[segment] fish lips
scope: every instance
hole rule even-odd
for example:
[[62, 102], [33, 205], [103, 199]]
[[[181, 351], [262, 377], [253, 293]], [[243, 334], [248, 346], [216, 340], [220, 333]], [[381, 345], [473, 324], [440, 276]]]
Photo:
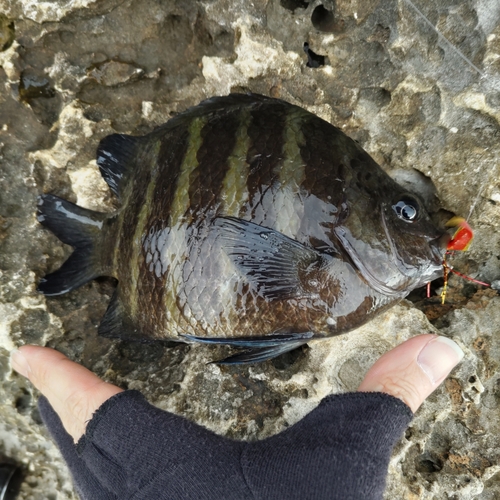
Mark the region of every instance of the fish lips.
[[445, 231], [441, 236], [429, 242], [429, 245], [435, 258], [436, 263], [442, 265], [447, 248], [450, 241], [452, 237]]

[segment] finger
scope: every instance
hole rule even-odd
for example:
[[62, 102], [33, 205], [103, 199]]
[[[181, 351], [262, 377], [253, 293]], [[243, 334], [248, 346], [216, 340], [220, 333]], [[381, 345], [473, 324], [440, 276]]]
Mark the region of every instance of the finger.
[[84, 433], [87, 422], [91, 419], [94, 412], [108, 399], [122, 390], [118, 387], [103, 381], [84, 367], [70, 360], [59, 352], [49, 348], [33, 346], [24, 346], [11, 354], [11, 361], [13, 369], [30, 380], [33, 384], [48, 400], [61, 419], [63, 426], [76, 442]]
[[427, 334], [414, 337], [398, 346], [381, 357], [368, 372], [357, 391], [366, 392], [383, 392], [401, 399], [415, 412], [426, 398], [441, 384], [451, 371], [463, 358], [463, 352], [457, 344], [450, 339], [440, 336]]

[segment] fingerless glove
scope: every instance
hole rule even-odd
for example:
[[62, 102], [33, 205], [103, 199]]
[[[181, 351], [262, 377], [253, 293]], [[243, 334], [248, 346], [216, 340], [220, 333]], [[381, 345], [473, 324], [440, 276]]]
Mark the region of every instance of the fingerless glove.
[[279, 434], [257, 442], [234, 441], [216, 434], [184, 418], [161, 410], [148, 403], [138, 391], [126, 391], [117, 394], [105, 402], [95, 413], [82, 437], [76, 445], [62, 425], [58, 416], [44, 397], [40, 397], [39, 406], [42, 417], [60, 449], [73, 476], [75, 487], [82, 500], [171, 500], [240, 500], [249, 499], [268, 500], [319, 499], [366, 500], [382, 498], [389, 459], [393, 447], [412, 418], [411, 410], [400, 400], [382, 393], [352, 393], [325, 397], [319, 406], [297, 423]]

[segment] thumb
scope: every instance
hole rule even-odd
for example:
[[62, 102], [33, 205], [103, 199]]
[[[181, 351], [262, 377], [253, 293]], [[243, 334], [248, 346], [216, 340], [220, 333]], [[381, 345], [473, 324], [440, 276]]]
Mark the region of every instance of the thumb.
[[91, 419], [93, 414], [106, 400], [122, 390], [118, 387], [103, 381], [84, 367], [72, 361], [57, 351], [46, 347], [30, 346], [22, 346], [19, 350], [11, 352], [11, 364], [16, 371], [30, 380], [33, 384], [47, 399], [60, 418], [65, 429], [73, 438], [75, 442], [84, 434], [87, 422]]
[[450, 339], [440, 336], [427, 334], [411, 338], [385, 354], [377, 361], [369, 371], [358, 389], [362, 392], [383, 392], [401, 399], [415, 412], [427, 397], [441, 384], [451, 371], [463, 358], [464, 354], [458, 345]]

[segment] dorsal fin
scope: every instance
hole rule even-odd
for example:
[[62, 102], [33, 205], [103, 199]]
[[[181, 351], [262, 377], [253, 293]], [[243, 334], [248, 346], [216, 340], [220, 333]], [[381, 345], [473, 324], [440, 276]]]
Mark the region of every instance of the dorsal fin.
[[113, 134], [102, 139], [97, 149], [97, 163], [103, 177], [114, 194], [120, 199], [123, 192], [123, 188], [126, 183], [130, 173], [134, 169], [139, 151], [139, 147], [144, 138], [120, 134]]
[[[103, 177], [114, 194], [121, 199], [127, 181], [136, 164], [141, 153], [141, 146], [148, 143], [152, 137], [162, 137], [167, 132], [181, 126], [187, 126], [194, 118], [244, 105], [268, 102], [276, 103], [280, 101], [257, 94], [232, 94], [227, 96], [213, 97], [176, 115], [167, 122], [154, 130], [150, 134], [143, 136], [133, 136], [122, 134], [112, 134], [102, 139], [97, 150], [97, 163]], [[281, 101], [286, 106], [290, 105]]]

